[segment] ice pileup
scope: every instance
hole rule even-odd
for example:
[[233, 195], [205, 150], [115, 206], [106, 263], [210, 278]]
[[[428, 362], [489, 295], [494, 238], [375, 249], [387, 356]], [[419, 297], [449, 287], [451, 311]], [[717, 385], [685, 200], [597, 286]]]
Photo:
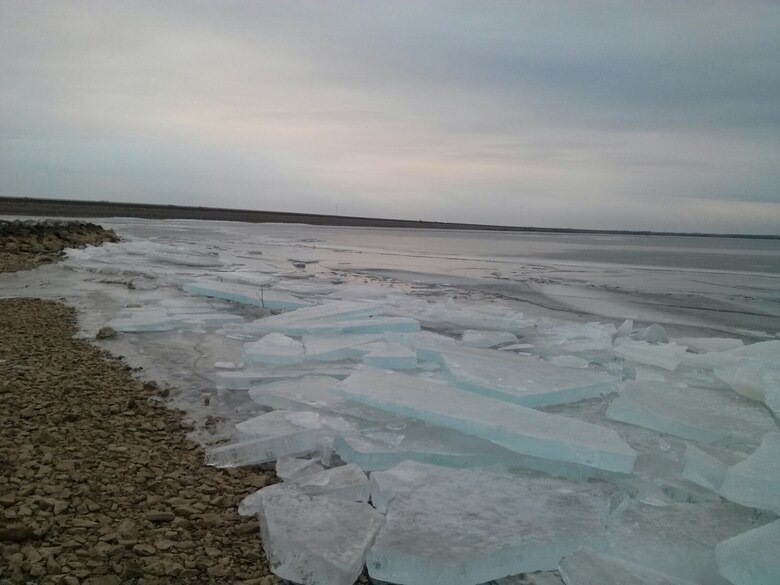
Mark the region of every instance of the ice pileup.
[[[390, 288], [299, 279], [306, 274], [195, 273], [193, 269], [178, 283], [189, 297], [123, 309], [111, 323], [121, 333], [206, 331], [231, 350], [218, 361], [241, 365], [212, 373], [235, 418], [234, 442], [209, 448], [206, 460], [221, 467], [275, 462], [280, 483], [246, 495], [239, 512], [258, 516], [266, 553], [275, 574], [294, 583], [352, 585], [364, 566], [375, 581], [404, 585], [436, 583], [478, 585], [515, 574], [557, 570], [566, 585], [780, 583], [777, 555], [780, 482], [780, 437], [776, 417], [780, 407], [780, 340], [745, 345], [741, 339], [673, 336], [672, 329], [650, 324], [571, 323], [528, 318], [505, 306], [425, 299], [393, 294]], [[171, 250], [157, 250], [158, 262], [189, 262], [202, 269], [219, 257], [192, 258]], [[242, 418], [241, 404], [253, 409]]]

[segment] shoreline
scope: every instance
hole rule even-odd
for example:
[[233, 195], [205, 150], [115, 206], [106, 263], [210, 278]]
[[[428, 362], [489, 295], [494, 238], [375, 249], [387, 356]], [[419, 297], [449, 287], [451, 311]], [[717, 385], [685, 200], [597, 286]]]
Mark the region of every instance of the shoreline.
[[[0, 491], [0, 583], [52, 583], [102, 585], [168, 583], [242, 583], [246, 585], [275, 585], [281, 581], [271, 574], [263, 552], [258, 523], [238, 516], [237, 505], [250, 492], [278, 481], [269, 466], [217, 470], [204, 464], [203, 448], [186, 436], [190, 430], [182, 411], [171, 409], [164, 400], [170, 390], [134, 378], [132, 369], [115, 356], [86, 341], [76, 339], [76, 311], [58, 302], [24, 298], [0, 298]], [[22, 261], [8, 261], [9, 253], [0, 254], [0, 273], [57, 261], [58, 255], [16, 252]]]

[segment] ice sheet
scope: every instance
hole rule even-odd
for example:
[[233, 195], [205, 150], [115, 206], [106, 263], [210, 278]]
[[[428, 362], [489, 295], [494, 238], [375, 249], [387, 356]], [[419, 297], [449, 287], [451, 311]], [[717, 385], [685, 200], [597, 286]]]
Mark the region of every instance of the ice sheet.
[[561, 562], [560, 569], [565, 585], [694, 585], [689, 582], [676, 579], [672, 577], [618, 558], [600, 553], [588, 548], [583, 548], [568, 556]]
[[260, 364], [283, 365], [301, 363], [304, 359], [304, 349], [303, 344], [299, 341], [278, 333], [270, 333], [257, 341], [244, 344], [243, 351], [246, 361], [250, 363]]
[[368, 365], [379, 368], [397, 370], [406, 370], [415, 369], [417, 365], [417, 356], [416, 352], [400, 344], [383, 342], [375, 342], [362, 347], [367, 351], [362, 357], [362, 362]]
[[717, 564], [720, 574], [735, 585], [777, 585], [780, 581], [780, 524], [780, 520], [771, 523], [728, 539], [718, 544], [716, 548], [716, 554]]
[[307, 306], [308, 302], [288, 294], [271, 290], [261, 286], [252, 286], [228, 283], [207, 279], [196, 279], [183, 284], [182, 289], [186, 292], [194, 295], [218, 298], [237, 303], [279, 310], [292, 310]]
[[551, 406], [596, 397], [614, 391], [617, 386], [617, 379], [610, 375], [594, 371], [558, 366], [533, 357], [514, 355], [488, 350], [465, 350], [457, 352], [444, 351], [439, 353], [439, 360], [450, 376], [454, 384], [461, 388], [490, 397], [530, 407]]
[[365, 367], [357, 371], [335, 388], [351, 400], [487, 439], [521, 454], [583, 465], [614, 472], [627, 473], [632, 469], [636, 453], [610, 429], [572, 419], [548, 414], [510, 403], [481, 396], [440, 383], [432, 382], [419, 378]]
[[471, 330], [465, 330], [461, 336], [461, 344], [468, 347], [485, 348], [491, 348], [502, 345], [517, 343], [518, 339], [513, 333], [506, 331], [493, 331]]
[[412, 332], [419, 331], [420, 327], [419, 322], [413, 319], [405, 317], [387, 317], [378, 316], [347, 320], [327, 320], [297, 321], [281, 325], [274, 323], [268, 323], [265, 318], [243, 326], [246, 332], [257, 334], [263, 334], [273, 331], [277, 331], [286, 335], [294, 337], [309, 335], [365, 334], [391, 332]]
[[363, 346], [370, 343], [383, 339], [383, 334], [366, 334], [364, 335], [304, 335], [303, 340], [307, 360], [328, 362], [359, 358], [369, 351]]
[[324, 496], [312, 496], [278, 493], [262, 499], [261, 525], [262, 539], [267, 559], [273, 573], [284, 579], [308, 585], [353, 585], [364, 565], [365, 553], [382, 521], [382, 516], [367, 504], [350, 502]]
[[614, 353], [618, 356], [635, 363], [644, 364], [659, 367], [673, 372], [683, 360], [687, 349], [685, 346], [674, 343], [658, 344], [652, 344], [645, 341], [637, 341], [626, 338], [615, 339]]
[[774, 421], [766, 409], [752, 402], [740, 399], [732, 393], [695, 387], [677, 387], [668, 383], [652, 382], [627, 382], [621, 395], [610, 404], [606, 414], [611, 419], [652, 429], [702, 443], [712, 443], [731, 437], [756, 442], [763, 433], [776, 429]]
[[384, 501], [389, 501], [387, 516], [366, 559], [370, 577], [384, 581], [412, 585], [471, 585], [518, 573], [555, 569], [563, 557], [587, 541], [593, 546], [605, 543], [607, 498], [598, 487], [547, 478], [526, 476], [498, 470], [453, 470], [409, 462], [385, 472], [372, 472], [372, 499], [374, 485], [381, 484], [385, 490]]
[[726, 472], [719, 492], [729, 500], [746, 506], [773, 511], [780, 515], [780, 432], [771, 432], [764, 435], [761, 444], [754, 453], [744, 460], [729, 468]]

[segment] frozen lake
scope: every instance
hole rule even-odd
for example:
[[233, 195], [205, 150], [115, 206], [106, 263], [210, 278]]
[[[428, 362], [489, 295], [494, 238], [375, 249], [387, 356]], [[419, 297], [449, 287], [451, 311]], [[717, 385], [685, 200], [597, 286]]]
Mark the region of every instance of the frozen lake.
[[[80, 310], [82, 335], [92, 338], [107, 323], [120, 333], [100, 344], [142, 369], [141, 376], [175, 385], [171, 403], [185, 409], [197, 426], [192, 436], [207, 447], [207, 460], [218, 467], [275, 461], [284, 483], [248, 497], [240, 512], [260, 515], [266, 549], [279, 576], [301, 583], [351, 583], [366, 562], [371, 576], [384, 582], [476, 585], [518, 573], [547, 572], [551, 584], [562, 573], [572, 584], [587, 583], [587, 575], [612, 574], [619, 581], [717, 584], [761, 561], [760, 550], [776, 545], [780, 462], [777, 416], [780, 406], [780, 240], [645, 236], [577, 235], [319, 227], [295, 225], [116, 219], [95, 220], [117, 232], [123, 242], [69, 252], [66, 262], [0, 278], [0, 295], [63, 299]], [[311, 528], [339, 535], [338, 543], [313, 537]]]

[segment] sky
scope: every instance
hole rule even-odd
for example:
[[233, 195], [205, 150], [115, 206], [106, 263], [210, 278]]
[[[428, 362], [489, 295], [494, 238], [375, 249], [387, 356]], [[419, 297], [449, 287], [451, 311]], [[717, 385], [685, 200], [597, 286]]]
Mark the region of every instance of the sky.
[[527, 226], [780, 234], [780, 2], [770, 1], [456, 1], [151, 1], [113, 2], [0, 0], [0, 195], [177, 204]]

